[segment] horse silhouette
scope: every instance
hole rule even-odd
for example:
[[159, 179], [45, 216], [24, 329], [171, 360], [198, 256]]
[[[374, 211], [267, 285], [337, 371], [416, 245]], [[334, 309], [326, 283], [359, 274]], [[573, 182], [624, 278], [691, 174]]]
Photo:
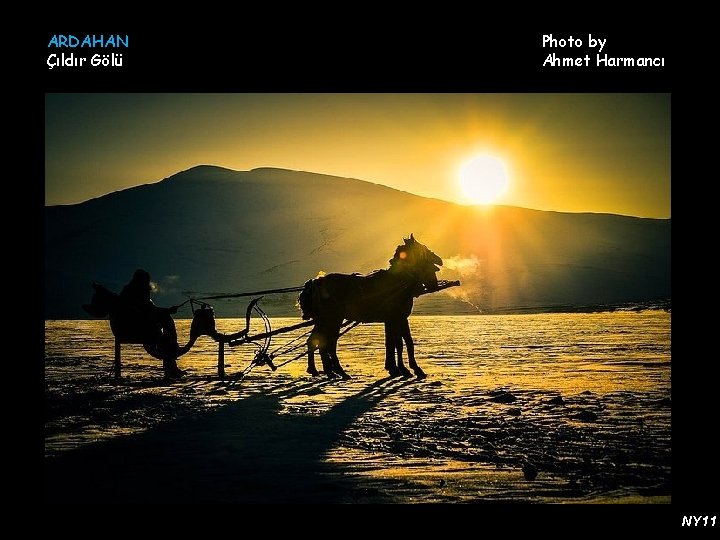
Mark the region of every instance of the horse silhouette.
[[[412, 233], [396, 250], [388, 269], [377, 270], [367, 275], [333, 273], [307, 281], [298, 298], [303, 320], [312, 319], [315, 323], [307, 342], [308, 352], [308, 374], [318, 375], [314, 360], [314, 350], [319, 350], [325, 374], [330, 378], [350, 378], [341, 366], [337, 354], [337, 343], [344, 320], [359, 322], [381, 322], [385, 324], [385, 367], [392, 376], [411, 376], [410, 372], [404, 365], [400, 352], [403, 339], [406, 344], [409, 365], [418, 378], [425, 378], [426, 374], [417, 364], [414, 354], [414, 346], [408, 322], [408, 318], [412, 310], [414, 297], [437, 288], [438, 282], [436, 274], [443, 263], [441, 258], [415, 239]], [[396, 366], [395, 357], [398, 350], [398, 361]]]

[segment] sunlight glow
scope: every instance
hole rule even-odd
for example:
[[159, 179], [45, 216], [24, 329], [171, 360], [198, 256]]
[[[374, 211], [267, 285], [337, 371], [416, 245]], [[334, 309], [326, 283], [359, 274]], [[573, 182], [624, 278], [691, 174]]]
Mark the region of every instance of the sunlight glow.
[[465, 198], [473, 204], [490, 204], [496, 202], [507, 190], [509, 182], [507, 170], [503, 161], [496, 157], [488, 154], [481, 154], [475, 156], [460, 167], [459, 172], [459, 183]]

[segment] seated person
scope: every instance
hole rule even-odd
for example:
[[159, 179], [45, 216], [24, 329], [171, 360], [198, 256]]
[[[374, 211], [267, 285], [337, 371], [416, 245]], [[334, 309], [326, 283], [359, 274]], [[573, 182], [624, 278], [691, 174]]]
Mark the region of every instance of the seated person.
[[177, 313], [177, 307], [163, 308], [154, 305], [150, 297], [151, 289], [150, 274], [142, 269], [137, 269], [134, 274], [132, 280], [124, 286], [119, 296], [122, 301], [133, 310], [133, 314], [141, 319], [142, 324], [157, 327], [158, 331], [158, 342], [144, 344], [147, 350], [150, 346], [162, 358], [165, 376], [169, 378], [179, 378], [187, 373], [177, 367], [177, 359], [181, 352], [177, 338], [177, 334], [174, 321], [171, 315]]

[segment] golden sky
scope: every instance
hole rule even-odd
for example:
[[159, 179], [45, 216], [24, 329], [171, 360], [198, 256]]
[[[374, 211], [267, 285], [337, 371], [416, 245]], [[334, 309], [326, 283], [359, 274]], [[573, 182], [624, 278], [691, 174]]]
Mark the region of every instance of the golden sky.
[[211, 164], [238, 170], [266, 167], [288, 168], [368, 180], [412, 193], [470, 205], [460, 188], [457, 174], [462, 164], [477, 154], [490, 154], [504, 161], [510, 188], [496, 203], [539, 209], [575, 212], [606, 212], [647, 217], [670, 218], [670, 94], [47, 94], [45, 101], [45, 201], [47, 205], [75, 203], [135, 185], [153, 182], [199, 164]]

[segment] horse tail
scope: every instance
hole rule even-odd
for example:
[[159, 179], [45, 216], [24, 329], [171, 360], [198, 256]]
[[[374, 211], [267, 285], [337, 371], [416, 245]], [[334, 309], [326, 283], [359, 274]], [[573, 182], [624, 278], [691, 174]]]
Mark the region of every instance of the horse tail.
[[313, 307], [313, 297], [312, 292], [314, 280], [311, 279], [306, 282], [303, 289], [300, 294], [298, 299], [298, 303], [301, 310], [302, 318], [304, 320], [312, 319], [315, 315]]

